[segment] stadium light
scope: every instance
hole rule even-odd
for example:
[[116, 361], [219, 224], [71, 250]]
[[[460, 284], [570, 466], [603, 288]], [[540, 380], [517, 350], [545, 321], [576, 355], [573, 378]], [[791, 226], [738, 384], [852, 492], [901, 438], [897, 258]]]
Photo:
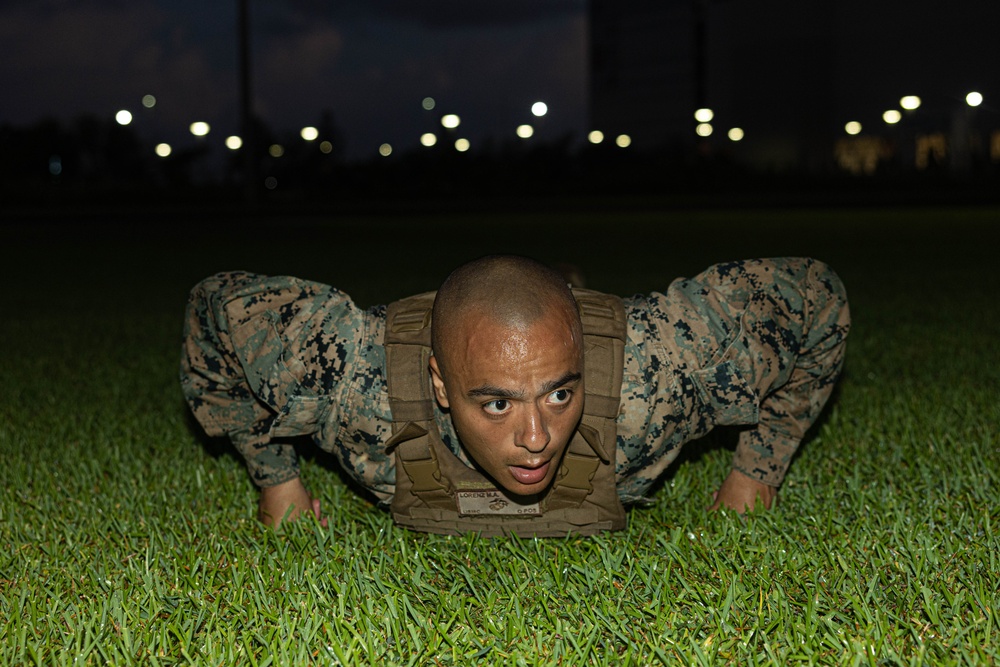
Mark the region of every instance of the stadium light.
[[708, 123], [713, 120], [714, 116], [714, 112], [708, 108], [702, 108], [695, 111], [694, 116], [696, 120], [700, 123]]

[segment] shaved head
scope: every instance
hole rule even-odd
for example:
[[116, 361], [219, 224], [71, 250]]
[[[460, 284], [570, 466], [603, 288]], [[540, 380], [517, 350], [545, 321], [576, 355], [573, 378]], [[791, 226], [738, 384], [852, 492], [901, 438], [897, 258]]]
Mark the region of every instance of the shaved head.
[[558, 272], [534, 260], [518, 256], [498, 255], [475, 260], [456, 269], [445, 281], [437, 293], [433, 307], [432, 328], [432, 348], [440, 363], [446, 366], [449, 353], [461, 345], [465, 327], [470, 320], [484, 318], [491, 323], [513, 330], [523, 330], [547, 315], [562, 315], [572, 320], [576, 341], [582, 341], [582, 329], [575, 301], [564, 277]]
[[439, 405], [448, 411], [462, 447], [486, 474], [512, 494], [536, 495], [551, 485], [582, 415], [585, 397], [583, 337], [580, 316], [573, 296], [561, 274], [530, 259], [512, 256], [489, 256], [464, 265], [450, 275], [437, 293], [432, 314], [432, 355], [428, 361], [434, 395]]

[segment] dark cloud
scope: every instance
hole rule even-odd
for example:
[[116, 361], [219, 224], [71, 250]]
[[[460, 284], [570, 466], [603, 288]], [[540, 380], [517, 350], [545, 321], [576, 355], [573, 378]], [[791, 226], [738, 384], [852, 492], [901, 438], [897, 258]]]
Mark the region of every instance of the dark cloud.
[[[322, 109], [332, 109], [346, 133], [348, 152], [354, 156], [374, 155], [380, 142], [388, 142], [400, 149], [415, 147], [422, 132], [440, 130], [440, 114], [455, 112], [463, 118], [459, 135], [478, 143], [484, 138], [513, 139], [516, 125], [534, 120], [530, 113], [530, 103], [540, 99], [550, 104], [550, 115], [539, 129], [539, 136], [554, 136], [571, 129], [582, 129], [586, 85], [585, 22], [582, 16], [548, 25], [504, 27], [486, 31], [453, 30], [437, 32], [415, 23], [369, 24], [362, 30], [337, 29], [329, 25], [316, 26], [310, 39], [283, 40], [275, 37], [260, 45], [257, 108], [271, 123], [314, 123]], [[432, 112], [423, 111], [420, 100], [427, 95], [437, 99], [438, 107]]]
[[367, 3], [376, 13], [422, 24], [429, 27], [487, 27], [525, 23], [582, 13], [586, 3], [582, 0], [433, 0], [419, 2], [408, 0], [375, 0]]
[[[332, 109], [349, 137], [349, 148], [366, 154], [382, 141], [414, 145], [421, 132], [439, 126], [438, 117], [423, 110], [420, 100], [433, 95], [443, 108], [463, 114], [463, 130], [473, 140], [481, 136], [511, 136], [513, 126], [524, 120], [531, 102], [543, 98], [551, 107], [547, 132], [581, 125], [585, 86], [585, 0], [430, 0], [414, 3], [397, 0], [347, 0], [335, 3], [313, 0], [251, 0], [255, 108], [276, 129], [313, 124], [324, 109]], [[236, 130], [237, 63], [236, 5], [187, 0], [0, 0], [0, 89], [11, 91], [0, 110], [0, 122], [26, 123], [43, 116], [70, 118], [83, 112], [106, 116], [125, 106], [137, 114], [137, 128], [149, 136], [185, 135], [190, 120], [209, 120], [216, 135]], [[155, 111], [142, 110], [138, 102], [146, 92], [157, 96]]]
[[334, 18], [372, 18], [384, 21], [398, 21], [417, 24], [429, 28], [483, 28], [524, 24], [549, 19], [582, 15], [586, 8], [586, 0], [367, 0], [363, 1], [353, 0], [336, 3], [333, 8], [327, 0], [288, 0], [288, 4], [306, 13]]
[[[230, 107], [236, 81], [230, 73], [235, 54], [221, 63], [212, 53], [213, 41], [184, 24], [177, 23], [167, 9], [152, 0], [137, 0], [129, 3], [107, 2], [7, 2], [0, 6], [0, 89], [11, 91], [0, 113], [0, 121], [25, 123], [44, 116], [69, 117], [84, 113], [109, 115], [122, 106], [138, 112], [141, 96], [153, 92], [161, 102], [153, 115], [157, 124], [181, 126], [197, 117], [217, 116]], [[60, 11], [43, 11], [59, 5]]]

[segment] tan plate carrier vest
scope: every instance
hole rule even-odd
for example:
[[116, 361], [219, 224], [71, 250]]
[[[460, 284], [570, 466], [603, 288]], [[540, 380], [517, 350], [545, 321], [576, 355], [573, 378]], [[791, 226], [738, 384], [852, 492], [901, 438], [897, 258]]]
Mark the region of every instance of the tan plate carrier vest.
[[398, 301], [388, 306], [385, 339], [388, 390], [393, 422], [393, 435], [386, 444], [396, 459], [396, 486], [390, 509], [397, 524], [419, 531], [455, 535], [471, 531], [490, 537], [507, 535], [553, 537], [571, 534], [587, 535], [625, 528], [626, 516], [615, 487], [616, 421], [619, 412], [626, 328], [624, 309], [620, 298], [588, 290], [574, 289], [584, 331], [585, 410], [551, 487], [543, 494], [529, 498], [510, 496], [486, 476], [464, 464], [443, 442], [434, 418], [434, 399], [428, 364], [431, 353], [431, 313], [435, 293], [426, 293]]

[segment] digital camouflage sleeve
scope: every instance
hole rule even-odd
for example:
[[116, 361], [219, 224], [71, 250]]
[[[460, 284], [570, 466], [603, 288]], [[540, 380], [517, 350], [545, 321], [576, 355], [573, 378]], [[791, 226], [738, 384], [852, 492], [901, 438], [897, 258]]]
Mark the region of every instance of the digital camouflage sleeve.
[[828, 400], [842, 368], [850, 318], [846, 294], [840, 278], [825, 264], [811, 259], [743, 260], [715, 265], [693, 278], [675, 280], [665, 292], [626, 298], [629, 340], [626, 346], [625, 374], [618, 438], [618, 490], [623, 499], [637, 500], [678, 455], [681, 444], [703, 436], [716, 425], [732, 425], [741, 428], [732, 467], [775, 488], [781, 484], [796, 449]]
[[[682, 445], [719, 425], [735, 425], [741, 429], [732, 467], [771, 486], [780, 486], [795, 451], [827, 401], [841, 370], [850, 320], [845, 291], [839, 278], [823, 263], [808, 259], [745, 260], [717, 265], [692, 278], [675, 280], [665, 291], [625, 298], [628, 325], [621, 413], [618, 419], [616, 474], [619, 494], [625, 503], [639, 501], [678, 454]], [[245, 460], [256, 485], [271, 486], [299, 475], [294, 448], [286, 441], [290, 436], [309, 435], [319, 447], [334, 454], [348, 474], [384, 504], [391, 500], [395, 481], [394, 462], [382, 445], [392, 432], [384, 372], [384, 308], [358, 309], [346, 294], [328, 286], [288, 277], [268, 277], [241, 272], [218, 274], [198, 284], [191, 293], [186, 316], [180, 376], [184, 394], [196, 418], [211, 436], [228, 436]], [[446, 413], [435, 414], [445, 443], [468, 464]]]
[[391, 435], [391, 422], [384, 378], [384, 352], [381, 344], [385, 308], [359, 309], [346, 294], [331, 287], [286, 276], [266, 277], [243, 272], [221, 273], [202, 281], [191, 291], [185, 322], [180, 376], [183, 392], [195, 417], [210, 436], [228, 436], [247, 464], [250, 475], [259, 487], [273, 486], [298, 476], [296, 453], [288, 438], [307, 435], [337, 457], [343, 467], [382, 501], [390, 500], [395, 481], [392, 459], [381, 444]]

